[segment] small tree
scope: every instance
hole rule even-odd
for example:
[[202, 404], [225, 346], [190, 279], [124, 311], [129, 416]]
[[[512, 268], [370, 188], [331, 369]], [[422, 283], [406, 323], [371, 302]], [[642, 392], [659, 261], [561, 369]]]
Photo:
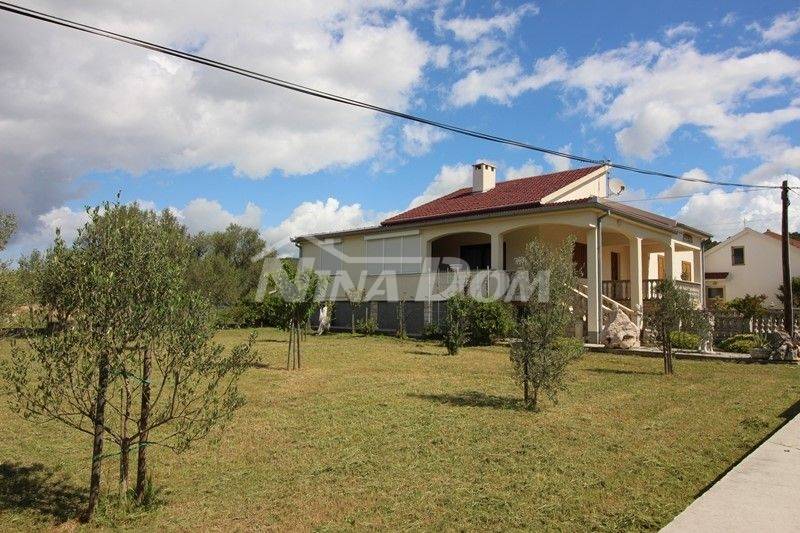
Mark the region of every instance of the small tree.
[[660, 282], [656, 288], [658, 298], [653, 301], [653, 308], [646, 318], [646, 325], [655, 333], [655, 341], [662, 351], [664, 364], [664, 373], [670, 375], [674, 373], [673, 362], [673, 339], [672, 332], [681, 330], [691, 332], [703, 337], [708, 327], [707, 322], [696, 309], [690, 294], [676, 285], [673, 280], [668, 279]]
[[273, 275], [273, 282], [275, 286], [274, 312], [279, 319], [279, 327], [290, 332], [287, 356], [287, 369], [299, 369], [301, 365], [301, 329], [305, 327], [312, 315], [320, 309], [322, 303], [319, 297], [323, 293], [328, 279], [322, 278], [311, 269], [298, 269], [295, 262], [283, 262], [283, 268]]
[[365, 295], [365, 291], [362, 289], [352, 289], [347, 291], [346, 295], [351, 305], [351, 333], [356, 334], [356, 313], [361, 311], [364, 303]]
[[461, 347], [467, 342], [469, 337], [468, 328], [469, 298], [462, 293], [457, 293], [447, 300], [445, 317], [441, 327], [442, 341], [449, 355], [457, 355]]
[[[24, 416], [54, 420], [92, 436], [92, 447], [89, 501], [82, 520], [90, 519], [98, 502], [105, 440], [109, 438], [120, 447], [120, 492], [124, 494], [128, 483], [129, 455], [138, 440], [136, 499], [142, 501], [148, 476], [147, 447], [155, 443], [180, 451], [228, 418], [243, 403], [235, 385], [243, 371], [255, 360], [251, 342], [234, 348], [227, 356], [221, 347], [209, 342], [214, 333], [209, 303], [186, 289], [187, 247], [185, 233], [168, 211], [160, 215], [131, 206], [107, 203], [90, 211], [90, 221], [81, 231], [70, 249], [58, 235], [54, 245], [31, 273], [39, 306], [51, 322], [51, 334], [29, 337], [27, 348], [14, 347], [11, 362], [1, 371], [10, 389], [12, 406]], [[114, 413], [107, 415], [109, 405]]]
[[397, 324], [398, 322], [396, 333], [397, 337], [401, 339], [407, 339], [406, 320], [406, 302], [405, 295], [401, 295], [401, 296], [397, 304]]
[[528, 244], [524, 254], [518, 261], [520, 268], [527, 271], [530, 279], [535, 280], [540, 284], [538, 294], [531, 297], [526, 304], [526, 315], [517, 325], [517, 340], [512, 343], [510, 356], [516, 380], [523, 385], [523, 399], [526, 406], [536, 410], [540, 390], [545, 392], [552, 401], [556, 401], [558, 392], [564, 388], [564, 376], [568, 364], [583, 353], [582, 342], [564, 339], [565, 331], [574, 320], [575, 294], [573, 290], [577, 284], [577, 274], [572, 258], [575, 239], [570, 237], [558, 248], [551, 247], [535, 239]]
[[[16, 294], [19, 289], [16, 278], [10, 270], [5, 262], [0, 261], [0, 328], [4, 328], [17, 299]], [[16, 228], [16, 220], [13, 215], [0, 212], [0, 251], [4, 250], [7, 244]]]

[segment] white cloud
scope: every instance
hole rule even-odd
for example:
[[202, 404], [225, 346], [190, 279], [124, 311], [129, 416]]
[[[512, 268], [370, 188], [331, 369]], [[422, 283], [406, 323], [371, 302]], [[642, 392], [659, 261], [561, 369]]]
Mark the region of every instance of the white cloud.
[[529, 159], [524, 163], [518, 167], [508, 167], [505, 173], [505, 181], [540, 175], [544, 172], [542, 166]]
[[770, 43], [787, 40], [789, 38], [800, 32], [800, 8], [792, 12], [788, 12], [775, 17], [769, 26], [763, 27], [757, 23], [749, 24], [747, 28], [758, 32], [764, 42]]
[[664, 143], [681, 124], [681, 116], [672, 107], [661, 102], [647, 102], [631, 126], [622, 129], [615, 134], [616, 142], [622, 153], [629, 155], [635, 155], [647, 159], [652, 158], [659, 149], [663, 147]]
[[[564, 157], [548, 154], [543, 155], [543, 157], [551, 166], [552, 170], [555, 172], [570, 170], [572, 161]], [[569, 154], [571, 154], [571, 143], [559, 148], [557, 151]]]
[[[676, 180], [672, 185], [657, 195], [663, 197], [688, 195], [707, 190], [711, 187], [709, 184], [699, 182]], [[682, 174], [683, 177], [694, 179], [706, 180], [710, 180], [708, 174], [703, 170], [699, 168], [694, 168]]]
[[26, 229], [21, 229], [10, 244], [1, 254], [3, 258], [14, 261], [34, 250], [45, 250], [53, 245], [57, 229], [60, 230], [62, 238], [68, 243], [72, 243], [77, 236], [78, 231], [91, 219], [85, 210], [74, 210], [65, 206], [50, 210], [38, 216], [34, 225]]
[[524, 16], [529, 15], [535, 15], [539, 14], [539, 8], [534, 3], [526, 3], [513, 10], [497, 14], [488, 18], [481, 18], [457, 17], [445, 19], [442, 9], [438, 9], [434, 15], [434, 23], [438, 29], [444, 29], [452, 32], [457, 39], [467, 42], [475, 42], [485, 35], [497, 31], [507, 34], [512, 34]]
[[481, 98], [487, 98], [503, 104], [508, 104], [514, 98], [526, 91], [537, 90], [554, 82], [564, 80], [568, 71], [563, 54], [560, 53], [537, 61], [531, 74], [525, 75], [521, 66], [516, 59], [506, 63], [495, 63], [485, 68], [471, 71], [453, 85], [449, 98], [451, 104], [458, 107], [476, 103]]
[[720, 21], [720, 25], [727, 27], [732, 26], [738, 19], [738, 15], [734, 12], [728, 12]]
[[287, 218], [277, 225], [264, 229], [262, 235], [269, 246], [277, 250], [280, 255], [296, 255], [296, 247], [290, 242], [290, 238], [316, 233], [350, 229], [376, 225], [382, 220], [396, 213], [381, 213], [365, 210], [358, 204], [342, 205], [336, 198], [328, 198], [325, 202], [319, 201], [310, 201], [304, 202], [297, 206]]
[[[721, 240], [741, 230], [744, 224], [759, 231], [767, 229], [780, 230], [781, 211], [780, 190], [735, 190], [729, 192], [716, 188], [704, 193], [700, 193], [692, 197], [678, 212], [677, 217], [680, 221], [713, 234], [717, 240]], [[789, 219], [790, 231], [800, 230], [800, 203], [790, 204]], [[788, 179], [792, 187], [800, 186], [800, 177], [786, 175], [760, 183], [765, 184], [778, 185], [782, 179]]]
[[743, 176], [741, 180], [745, 183], [757, 183], [774, 178], [785, 173], [790, 173], [800, 175], [800, 146], [791, 147], [783, 144], [783, 146], [777, 146], [775, 151], [768, 155], [765, 162], [761, 164]]
[[422, 194], [414, 198], [410, 203], [408, 209], [418, 206], [463, 187], [471, 186], [472, 182], [472, 165], [468, 164], [456, 164], [454, 165], [444, 165], [434, 179], [426, 188]]
[[[231, 166], [242, 176], [258, 179], [275, 171], [304, 175], [324, 168], [361, 163], [380, 152], [387, 121], [374, 114], [300, 95], [204, 67], [6, 14], [0, 34], [0, 177], [0, 208], [16, 212], [24, 229], [36, 228], [38, 216], [84, 194], [74, 179], [89, 172], [116, 170], [137, 174], [148, 170]], [[192, 50], [209, 57], [401, 110], [408, 108], [431, 60], [443, 65], [447, 53], [434, 49], [417, 34], [405, 17], [407, 5], [400, 0], [385, 0], [377, 5], [366, 0], [335, 0], [312, 3], [241, 1], [222, 18], [218, 3], [140, 1], [133, 3], [69, 3], [40, 0], [33, 7], [95, 25]]]
[[664, 31], [665, 37], [669, 40], [680, 38], [691, 37], [697, 34], [699, 30], [695, 25], [687, 21], [685, 21], [668, 28]]
[[420, 123], [407, 123], [402, 127], [403, 143], [403, 147], [404, 151], [413, 156], [419, 156], [428, 153], [434, 144], [447, 138], [448, 134], [444, 130]]
[[241, 214], [236, 215], [224, 209], [218, 201], [201, 198], [196, 198], [181, 209], [170, 207], [170, 209], [176, 216], [181, 223], [185, 225], [190, 233], [222, 231], [232, 224], [237, 224], [245, 227], [256, 228], [260, 227], [262, 215], [262, 209], [249, 201]]
[[650, 41], [629, 43], [622, 47], [591, 55], [571, 65], [563, 52], [538, 60], [530, 72], [526, 72], [515, 58], [482, 70], [473, 70], [453, 85], [450, 103], [457, 106], [472, 104], [484, 97], [505, 105], [524, 92], [555, 84], [580, 97], [573, 109], [586, 111], [598, 125], [616, 129], [617, 147], [623, 155], [648, 159], [664, 150], [671, 135], [681, 127], [688, 125], [697, 127], [711, 138], [723, 149], [739, 156], [762, 155], [775, 149], [777, 130], [788, 123], [800, 120], [800, 107], [794, 103], [769, 103], [767, 108], [757, 111], [743, 112], [749, 101], [770, 94], [779, 94], [783, 85], [793, 83], [800, 75], [800, 60], [780, 51], [749, 53], [736, 49], [718, 53], [702, 53], [690, 42], [681, 42], [669, 47]]

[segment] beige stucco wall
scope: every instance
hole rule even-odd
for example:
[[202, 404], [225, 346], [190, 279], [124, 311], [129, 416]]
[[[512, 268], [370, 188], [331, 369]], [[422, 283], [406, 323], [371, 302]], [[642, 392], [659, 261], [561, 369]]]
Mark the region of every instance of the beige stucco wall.
[[[705, 271], [710, 272], [730, 272], [726, 280], [707, 280], [707, 287], [723, 287], [725, 300], [729, 300], [749, 294], [756, 295], [763, 294], [767, 296], [766, 305], [779, 307], [780, 303], [776, 296], [782, 277], [781, 254], [781, 241], [752, 230], [746, 229], [730, 240], [722, 243], [705, 253]], [[790, 263], [792, 276], [800, 276], [800, 250], [790, 245]], [[732, 265], [731, 247], [743, 246], [745, 251], [745, 265]]]
[[[473, 220], [431, 224], [379, 234], [385, 238], [400, 233], [419, 232], [422, 257], [430, 257], [433, 242], [440, 237], [453, 236], [439, 241], [437, 253], [447, 252], [458, 258], [458, 241], [454, 234], [467, 234], [463, 243], [491, 242], [493, 237], [501, 249], [495, 260], [502, 269], [502, 242], [506, 242], [506, 269], [511, 270], [518, 268], [515, 259], [523, 254], [525, 245], [535, 236], [554, 244], [560, 243], [570, 234], [574, 234], [579, 242], [587, 243], [587, 232], [595, 224], [600, 211], [584, 208], [570, 211], [477, 218]], [[613, 215], [606, 218], [603, 224], [603, 280], [611, 279], [611, 251], [620, 253], [620, 279], [630, 279], [630, 258], [629, 239], [635, 235], [644, 239], [643, 250], [663, 250], [663, 241], [671, 236], [665, 231], [655, 230]], [[345, 255], [354, 258], [364, 257], [366, 247], [365, 234], [344, 235], [334, 241], [341, 242], [341, 250]], [[399, 292], [411, 298], [420, 276], [413, 274], [398, 274], [386, 283], [397, 283]], [[356, 262], [343, 261], [342, 267], [354, 284], [358, 284], [364, 265]], [[304, 259], [314, 258], [319, 263], [319, 250], [312, 242], [302, 242], [301, 255]], [[692, 252], [675, 252], [676, 266], [676, 279], [680, 277], [680, 256], [691, 260]], [[336, 298], [345, 299], [346, 286], [334, 279], [337, 289]], [[643, 264], [643, 279], [650, 277], [646, 257]], [[651, 260], [650, 268], [656, 268], [656, 260]], [[370, 276], [365, 279], [371, 283], [376, 277]]]

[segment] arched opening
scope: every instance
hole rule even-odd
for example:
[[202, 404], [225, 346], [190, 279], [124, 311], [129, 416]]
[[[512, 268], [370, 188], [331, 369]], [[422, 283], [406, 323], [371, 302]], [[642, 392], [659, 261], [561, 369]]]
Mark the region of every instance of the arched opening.
[[563, 224], [543, 224], [520, 227], [510, 230], [502, 235], [502, 240], [505, 252], [504, 256], [505, 270], [515, 270], [519, 268], [518, 261], [524, 254], [528, 243], [535, 238], [557, 247], [570, 235], [574, 236], [576, 240], [573, 252], [573, 260], [578, 266], [579, 271], [585, 278], [587, 257], [586, 242], [586, 230], [580, 227]]
[[491, 236], [485, 233], [477, 232], [461, 232], [442, 236], [430, 242], [430, 255], [435, 270], [441, 272], [459, 269], [459, 265], [466, 265], [472, 270], [484, 270], [491, 267]]

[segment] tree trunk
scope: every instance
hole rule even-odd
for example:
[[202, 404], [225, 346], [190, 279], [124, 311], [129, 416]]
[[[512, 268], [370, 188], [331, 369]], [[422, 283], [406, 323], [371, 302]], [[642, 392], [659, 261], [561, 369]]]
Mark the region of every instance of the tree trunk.
[[120, 402], [123, 409], [121, 422], [120, 461], [119, 484], [119, 494], [120, 498], [127, 497], [129, 486], [130, 458], [130, 447], [131, 441], [128, 437], [128, 420], [130, 419], [131, 405], [131, 397], [127, 381], [129, 376], [125, 375], [125, 381], [124, 386], [120, 391]]
[[529, 405], [529, 382], [528, 361], [526, 357], [523, 361], [523, 373], [524, 403], [526, 406]]
[[300, 324], [298, 320], [297, 324], [296, 345], [296, 352], [297, 368], [300, 369], [301, 365], [300, 339]]
[[89, 497], [87, 507], [81, 518], [81, 522], [87, 522], [91, 519], [99, 501], [105, 427], [105, 416], [106, 398], [110, 372], [108, 354], [102, 354], [99, 359], [98, 386], [95, 404], [94, 420], [93, 447], [91, 466]]
[[119, 487], [120, 497], [127, 497], [129, 485], [130, 459], [130, 440], [124, 437], [120, 444], [120, 449], [121, 453], [120, 460]]
[[147, 449], [149, 434], [148, 429], [149, 425], [151, 385], [151, 354], [146, 349], [143, 354], [142, 371], [141, 405], [139, 423], [139, 438], [137, 454], [137, 475], [135, 496], [137, 502], [141, 503], [144, 497], [147, 480]]
[[294, 344], [294, 328], [292, 323], [290, 321], [290, 328], [289, 333], [290, 333], [288, 346], [287, 359], [287, 370], [293, 369], [292, 368], [293, 357], [292, 359]]

